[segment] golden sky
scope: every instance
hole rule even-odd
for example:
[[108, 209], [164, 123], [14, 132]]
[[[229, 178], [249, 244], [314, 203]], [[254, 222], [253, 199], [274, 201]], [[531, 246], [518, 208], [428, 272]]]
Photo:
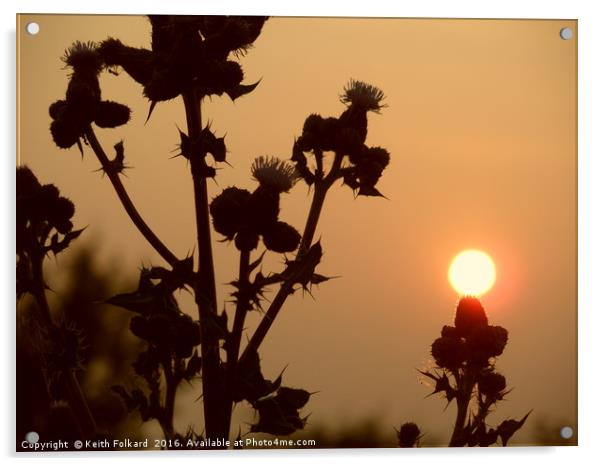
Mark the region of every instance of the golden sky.
[[[355, 198], [346, 186], [331, 191], [317, 231], [325, 251], [319, 272], [340, 277], [314, 290], [315, 299], [299, 294], [290, 299], [261, 350], [265, 376], [276, 376], [287, 363], [286, 384], [320, 392], [309, 402], [310, 422], [332, 424], [376, 414], [386, 429], [412, 419], [433, 436], [449, 437], [453, 410], [443, 413], [444, 400], [423, 399], [429, 390], [419, 384], [416, 369], [428, 367], [430, 346], [444, 324], [452, 323], [456, 296], [447, 280], [447, 268], [455, 253], [467, 248], [485, 249], [497, 264], [498, 282], [483, 299], [492, 323], [509, 329], [509, 345], [497, 365], [514, 389], [491, 420], [519, 417], [533, 407], [535, 415], [576, 426], [576, 325], [577, 319], [576, 154], [577, 40], [562, 41], [558, 32], [563, 27], [577, 28], [577, 21], [287, 18], [271, 18], [250, 53], [242, 61], [247, 83], [263, 79], [256, 91], [233, 104], [228, 98], [214, 98], [203, 106], [203, 117], [219, 135], [226, 133], [229, 163], [210, 186], [211, 197], [232, 184], [253, 188], [249, 167], [259, 154], [289, 158], [292, 144], [309, 113], [338, 116], [344, 108], [337, 98], [350, 77], [376, 85], [385, 92], [388, 106], [380, 115], [370, 114], [368, 144], [386, 147], [393, 157], [378, 186], [388, 199]], [[101, 40], [111, 35], [132, 46], [149, 46], [149, 25], [145, 18], [133, 16], [25, 16], [18, 25], [19, 53], [19, 156], [45, 182], [53, 182], [77, 204], [76, 225], [90, 225], [83, 236], [102, 240], [102, 260], [119, 260], [126, 271], [134, 274], [141, 263], [162, 263], [125, 215], [107, 179], [92, 171], [100, 166], [89, 148], [82, 162], [76, 147], [66, 152], [55, 147], [49, 134], [48, 104], [64, 95], [68, 76], [59, 59], [73, 40]], [[130, 105], [134, 119], [125, 127], [97, 132], [106, 150], [123, 138], [131, 169], [124, 182], [144, 218], [179, 257], [195, 249], [192, 189], [185, 159], [170, 159], [185, 121], [181, 101], [159, 104], [146, 126], [147, 104], [138, 85], [125, 74], [101, 76], [103, 97]], [[281, 217], [301, 230], [311, 199], [301, 183], [284, 199]], [[220, 285], [233, 279], [238, 261], [234, 246], [218, 243], [215, 248], [216, 272]], [[22, 26], [35, 19], [41, 26], [39, 35], [29, 37]], [[196, 418], [183, 401], [180, 418], [183, 426]], [[282, 258], [274, 256], [266, 263], [277, 271]], [[528, 441], [529, 427], [515, 439]], [[251, 329], [260, 317], [252, 314], [248, 324]], [[228, 286], [217, 289], [226, 298]]]

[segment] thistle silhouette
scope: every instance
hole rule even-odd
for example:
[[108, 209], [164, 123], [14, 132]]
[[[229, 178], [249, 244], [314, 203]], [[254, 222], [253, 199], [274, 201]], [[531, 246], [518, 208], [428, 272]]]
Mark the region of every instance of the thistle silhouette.
[[58, 188], [52, 184], [41, 184], [31, 170], [24, 165], [16, 169], [16, 287], [17, 299], [28, 293], [36, 300], [36, 319], [31, 319], [32, 325], [28, 329], [38, 347], [37, 355], [49, 396], [55, 400], [68, 400], [76, 416], [77, 426], [80, 437], [86, 439], [95, 438], [97, 428], [76, 377], [76, 371], [81, 368], [83, 344], [81, 332], [61, 313], [52, 311], [47, 300], [46, 293], [49, 288], [44, 277], [43, 264], [46, 257], [59, 254], [71, 245], [83, 231], [74, 229], [72, 221], [75, 211], [74, 204], [68, 199], [60, 195]]
[[[454, 326], [443, 326], [440, 336], [432, 343], [431, 352], [437, 366], [431, 371], [418, 371], [436, 384], [431, 395], [441, 393], [449, 404], [455, 401], [457, 410], [455, 423], [449, 444], [450, 447], [475, 446], [487, 447], [501, 440], [502, 445], [507, 446], [509, 440], [526, 422], [530, 412], [518, 421], [512, 419], [504, 421], [495, 428], [488, 427], [486, 420], [492, 410], [511, 391], [507, 387], [506, 378], [495, 370], [496, 358], [502, 355], [508, 341], [508, 331], [500, 326], [491, 326], [482, 303], [475, 297], [466, 296], [460, 299], [457, 305]], [[402, 440], [401, 429], [398, 433], [400, 447], [416, 446], [416, 441], [410, 442], [411, 437], [408, 433]], [[402, 427], [410, 425], [416, 424], [406, 423]]]
[[[222, 449], [231, 432], [231, 414], [235, 403], [247, 402], [257, 413], [257, 420], [249, 431], [286, 436], [304, 427], [308, 417], [300, 414], [312, 395], [305, 389], [283, 386], [282, 374], [272, 380], [263, 377], [258, 350], [288, 297], [298, 290], [330, 279], [316, 272], [322, 256], [322, 245], [313, 238], [329, 189], [340, 179], [358, 195], [382, 196], [375, 186], [391, 158], [385, 148], [365, 146], [369, 112], [379, 113], [384, 107], [384, 93], [374, 86], [351, 79], [339, 97], [345, 108], [339, 117], [309, 116], [293, 146], [290, 161], [268, 156], [256, 157], [251, 174], [258, 184], [253, 192], [231, 185], [210, 201], [206, 179], [215, 177], [217, 165], [226, 162], [227, 143], [202, 122], [201, 108], [204, 97], [227, 95], [232, 101], [252, 93], [259, 83], [243, 84], [244, 72], [236, 59], [248, 52], [261, 32], [267, 17], [203, 16], [149, 16], [152, 32], [151, 49], [133, 48], [112, 37], [99, 43], [77, 42], [65, 52], [64, 62], [71, 70], [65, 98], [52, 104], [49, 111], [52, 120], [50, 131], [57, 146], [63, 149], [90, 146], [134, 225], [167, 264], [141, 269], [137, 288], [106, 299], [108, 303], [131, 312], [130, 331], [148, 345], [132, 366], [147, 386], [130, 390], [120, 386], [115, 387], [129, 410], [139, 412], [143, 420], [157, 419], [163, 431], [167, 448], [186, 448], [203, 437], [190, 427], [185, 433], [175, 432], [173, 418], [178, 386], [201, 375], [205, 447]], [[194, 192], [198, 257], [177, 258], [142, 218], [121, 181], [127, 158], [123, 140], [114, 144], [115, 158], [110, 160], [96, 134], [93, 126], [115, 128], [128, 123], [131, 114], [127, 105], [103, 100], [98, 77], [105, 69], [118, 76], [121, 68], [142, 87], [143, 94], [149, 101], [148, 121], [157, 103], [182, 97], [188, 129], [179, 132], [179, 155], [188, 161]], [[231, 283], [235, 307], [218, 313], [211, 227], [227, 241], [231, 241], [240, 254], [238, 275]], [[280, 201], [301, 179], [313, 189], [311, 205], [303, 232], [280, 219]], [[247, 312], [261, 308], [264, 292], [272, 286], [279, 289], [241, 353], [241, 345]], [[292, 254], [282, 270], [264, 275], [259, 269], [265, 253]], [[174, 294], [179, 289], [188, 289], [195, 297], [199, 319], [194, 320], [181, 310]]]

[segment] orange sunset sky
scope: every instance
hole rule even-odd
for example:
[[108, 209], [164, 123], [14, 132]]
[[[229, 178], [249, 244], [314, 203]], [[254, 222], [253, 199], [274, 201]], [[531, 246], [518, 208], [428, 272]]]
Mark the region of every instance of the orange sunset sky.
[[[447, 280], [448, 263], [464, 248], [487, 250], [497, 266], [497, 283], [482, 299], [492, 324], [507, 327], [511, 339], [497, 366], [514, 389], [490, 419], [518, 418], [533, 408], [532, 418], [577, 427], [577, 219], [576, 188], [577, 22], [565, 20], [480, 20], [272, 18], [242, 63], [247, 83], [262, 80], [256, 91], [233, 104], [227, 97], [204, 102], [203, 117], [221, 137], [225, 132], [229, 162], [210, 185], [210, 197], [231, 185], [254, 188], [249, 166], [258, 155], [290, 156], [292, 144], [309, 113], [338, 116], [344, 108], [337, 98], [350, 77], [381, 87], [388, 105], [379, 115], [370, 114], [367, 144], [386, 147], [392, 159], [378, 186], [387, 198], [355, 198], [347, 186], [331, 190], [317, 230], [325, 252], [318, 272], [341, 277], [312, 290], [315, 298], [297, 293], [288, 301], [261, 350], [264, 375], [275, 378], [286, 364], [285, 383], [318, 392], [306, 407], [311, 423], [333, 426], [373, 416], [387, 432], [404, 420], [415, 420], [425, 432], [446, 442], [451, 431], [453, 409], [442, 412], [446, 402], [424, 397], [430, 391], [420, 383], [416, 369], [430, 366], [430, 344], [453, 319], [457, 296]], [[126, 274], [135, 275], [141, 263], [163, 264], [160, 258], [144, 241], [123, 210], [108, 180], [93, 171], [100, 166], [89, 148], [82, 161], [76, 147], [66, 152], [54, 146], [49, 131], [48, 105], [65, 94], [68, 73], [59, 58], [74, 40], [98, 41], [112, 35], [133, 46], [150, 46], [150, 24], [138, 16], [22, 16], [18, 23], [18, 147], [20, 162], [29, 165], [43, 183], [54, 183], [76, 204], [75, 226], [90, 226], [77, 242], [100, 241], [99, 263], [118, 265]], [[102, 74], [103, 97], [130, 105], [134, 115], [128, 126], [96, 132], [107, 150], [123, 138], [131, 170], [124, 182], [140, 212], [172, 251], [182, 257], [195, 249], [192, 185], [184, 158], [170, 159], [178, 141], [178, 128], [186, 128], [181, 100], [159, 104], [145, 126], [148, 105], [139, 86], [124, 72], [117, 76]], [[239, 261], [234, 246], [216, 242], [214, 249], [219, 296], [226, 298]], [[307, 188], [301, 182], [283, 200], [281, 218], [301, 229], [311, 200]], [[188, 406], [199, 395], [200, 387], [183, 389], [176, 420], [181, 429], [198, 420], [198, 412]], [[534, 420], [516, 435], [514, 444], [529, 443]], [[34, 19], [41, 26], [38, 36], [27, 36], [23, 26]], [[280, 270], [282, 258], [272, 254], [263, 270]], [[559, 29], [569, 26], [576, 32], [572, 41], [560, 40]], [[49, 263], [49, 280], [59, 280], [55, 266]], [[182, 299], [187, 312], [196, 315], [191, 300]], [[249, 420], [250, 410], [241, 407], [238, 419]], [[260, 317], [256, 312], [247, 321], [252, 330]], [[67, 262], [70, 251], [59, 257], [58, 267]]]

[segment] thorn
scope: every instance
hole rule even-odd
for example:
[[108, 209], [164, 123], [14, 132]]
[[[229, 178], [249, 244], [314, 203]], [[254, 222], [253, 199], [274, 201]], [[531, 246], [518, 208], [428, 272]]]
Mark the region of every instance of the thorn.
[[83, 159], [84, 154], [83, 152], [83, 148], [80, 139], [78, 139], [76, 143], [81, 155], [82, 161]]
[[157, 102], [155, 101], [151, 101], [150, 108], [149, 106], [149, 111], [147, 117], [145, 121], [145, 125], [149, 120], [155, 107]]
[[416, 368], [417, 371], [422, 374], [436, 381], [438, 380], [438, 377], [437, 377], [429, 372], [423, 371]]

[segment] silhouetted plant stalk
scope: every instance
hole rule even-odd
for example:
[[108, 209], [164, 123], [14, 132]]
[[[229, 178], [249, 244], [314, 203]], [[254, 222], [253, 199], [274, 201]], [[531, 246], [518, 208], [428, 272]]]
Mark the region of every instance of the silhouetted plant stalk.
[[155, 234], [151, 228], [146, 223], [139, 213], [121, 181], [119, 175], [126, 167], [123, 163], [124, 155], [124, 149], [122, 141], [115, 145], [116, 156], [114, 160], [110, 160], [97, 138], [95, 133], [92, 127], [88, 127], [84, 134], [87, 141], [101, 164], [102, 169], [111, 182], [125, 210], [134, 224], [149, 243], [161, 256], [168, 264], [173, 265], [177, 262], [177, 258], [164, 244]]
[[[208, 203], [207, 182], [208, 168], [203, 157], [196, 157], [191, 153], [190, 164], [194, 194], [197, 235], [197, 241], [199, 249], [198, 258], [199, 268], [197, 272], [196, 289], [195, 293], [199, 319], [201, 323], [201, 345], [203, 397], [205, 424], [208, 438], [229, 438], [230, 416], [231, 410], [222, 383], [217, 382], [223, 379], [220, 367], [219, 342], [217, 335], [208, 330], [208, 326], [202, 323], [210, 321], [211, 316], [217, 316], [217, 302], [214, 266], [213, 261]], [[201, 98], [194, 88], [183, 92], [189, 141], [199, 141], [202, 137]]]
[[[146, 381], [146, 390], [115, 387], [130, 411], [137, 410], [144, 421], [157, 419], [171, 448], [187, 447], [187, 441], [202, 439], [191, 427], [184, 435], [174, 431], [173, 417], [178, 385], [202, 374], [204, 427], [207, 440], [223, 440], [229, 437], [233, 406], [245, 400], [257, 411], [258, 419], [249, 431], [288, 435], [304, 427], [306, 420], [299, 413], [311, 396], [307, 390], [282, 386], [282, 374], [271, 382], [262, 375], [258, 350], [289, 295], [301, 288], [305, 290], [330, 278], [316, 273], [323, 251], [314, 237], [328, 190], [340, 179], [359, 196], [382, 196], [375, 187], [390, 158], [386, 149], [366, 146], [368, 113], [382, 110], [384, 95], [378, 88], [358, 81], [349, 81], [340, 99], [346, 108], [339, 117], [309, 116], [293, 146], [291, 162], [264, 156], [255, 159], [251, 173], [258, 184], [254, 192], [230, 186], [209, 202], [206, 179], [216, 177], [216, 164], [226, 162], [226, 142], [201, 121], [201, 105], [204, 97], [225, 94], [234, 100], [252, 92], [258, 84], [242, 84], [243, 73], [239, 63], [229, 58], [244, 54], [258, 38], [267, 17], [213, 17], [149, 16], [152, 29], [151, 49], [132, 48], [111, 37], [99, 44], [75, 42], [63, 59], [72, 70], [65, 98], [50, 105], [51, 132], [56, 145], [62, 148], [90, 145], [133, 223], [171, 268], [156, 267], [142, 268], [137, 289], [106, 300], [135, 314], [130, 322], [131, 332], [148, 343], [132, 367]], [[194, 192], [198, 256], [196, 270], [193, 257], [177, 258], [141, 218], [119, 177], [126, 167], [123, 141], [115, 145], [115, 159], [109, 160], [92, 127], [114, 128], [128, 123], [131, 110], [123, 104], [102, 100], [98, 77], [104, 68], [115, 74], [120, 67], [141, 85], [150, 103], [149, 119], [157, 103], [182, 96], [186, 117], [186, 133], [180, 131], [179, 155], [189, 162]], [[237, 279], [231, 282], [235, 307], [231, 328], [226, 310], [218, 314], [212, 247], [210, 216], [215, 231], [234, 244], [240, 255]], [[314, 192], [303, 234], [280, 218], [280, 197], [290, 191], [301, 178]], [[260, 308], [264, 292], [271, 286], [280, 287], [245, 349], [240, 356], [246, 313]], [[252, 252], [260, 247], [260, 239], [266, 250], [279, 254], [294, 254], [294, 259], [287, 259], [283, 271], [266, 275], [257, 270], [262, 263], [265, 251], [252, 261]], [[191, 287], [198, 309], [198, 322], [179, 309], [173, 292]], [[224, 447], [223, 443], [207, 442], [206, 447]], [[222, 362], [220, 350], [224, 350], [227, 358]]]
[[[336, 153], [332, 168], [327, 177], [323, 178], [322, 165], [322, 153], [315, 158], [320, 161], [317, 165], [315, 185], [312, 201], [303, 235], [301, 239], [297, 255], [295, 260], [298, 262], [303, 262], [303, 257], [308, 251], [313, 240], [323, 206], [326, 199], [327, 192], [336, 180], [342, 178], [341, 166], [343, 158], [342, 154]], [[283, 281], [276, 295], [250, 340], [242, 357], [246, 357], [252, 351], [258, 351], [260, 346], [288, 297], [294, 292], [294, 286], [298, 279], [296, 275], [292, 274], [289, 278]]]
[[[441, 336], [432, 343], [431, 352], [437, 366], [431, 371], [419, 371], [435, 383], [433, 394], [442, 393], [448, 403], [456, 402], [456, 416], [449, 444], [450, 447], [475, 446], [487, 447], [501, 440], [503, 446], [507, 446], [509, 440], [523, 425], [529, 416], [530, 412], [518, 421], [511, 419], [504, 421], [494, 428], [488, 426], [486, 419], [498, 402], [503, 401], [510, 391], [507, 387], [505, 377], [495, 370], [496, 358], [502, 355], [508, 340], [508, 331], [502, 327], [489, 325], [488, 318], [480, 301], [474, 297], [463, 297], [458, 302], [455, 318], [455, 326], [444, 326], [441, 331]], [[399, 446], [404, 447], [418, 446], [421, 437], [419, 428], [413, 423], [404, 423], [398, 431]]]
[[81, 368], [82, 354], [82, 344], [80, 332], [72, 325], [64, 320], [56, 324], [46, 297], [47, 285], [44, 278], [43, 267], [44, 258], [50, 254], [57, 255], [69, 246], [84, 230], [74, 230], [71, 220], [75, 211], [73, 203], [67, 198], [60, 196], [59, 190], [52, 184], [41, 185], [31, 170], [25, 166], [17, 168], [17, 232], [17, 298], [21, 298], [24, 294], [30, 294], [35, 299], [37, 306], [37, 321], [42, 341], [38, 342], [44, 351], [37, 355], [49, 388], [49, 392], [56, 401], [66, 399], [77, 420], [80, 433], [83, 439], [92, 439], [97, 431], [95, 422], [77, 379], [75, 371]]

